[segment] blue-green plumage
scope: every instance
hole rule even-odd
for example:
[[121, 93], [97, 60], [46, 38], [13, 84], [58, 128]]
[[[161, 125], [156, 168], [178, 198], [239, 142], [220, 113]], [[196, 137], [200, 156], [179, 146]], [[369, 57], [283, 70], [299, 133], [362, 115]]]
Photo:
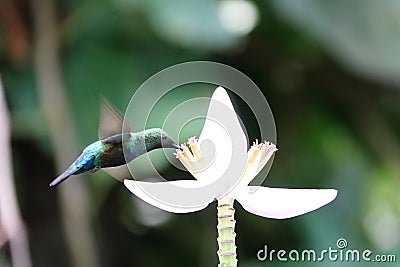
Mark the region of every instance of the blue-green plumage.
[[138, 132], [132, 132], [114, 135], [95, 142], [86, 147], [81, 154], [71, 165], [67, 170], [51, 182], [49, 186], [54, 186], [71, 176], [89, 171], [94, 172], [102, 168], [113, 167], [122, 165], [128, 163], [135, 158], [149, 151], [160, 148], [179, 148], [179, 146], [170, 138], [166, 132], [158, 128], [153, 128]]

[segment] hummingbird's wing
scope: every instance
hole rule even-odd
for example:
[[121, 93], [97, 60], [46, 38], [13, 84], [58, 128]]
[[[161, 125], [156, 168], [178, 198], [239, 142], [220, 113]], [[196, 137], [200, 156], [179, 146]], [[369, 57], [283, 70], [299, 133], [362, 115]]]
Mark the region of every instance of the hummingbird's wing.
[[122, 133], [123, 132], [133, 132], [133, 128], [126, 124], [125, 123], [123, 131], [123, 120], [124, 122], [123, 114], [114, 106], [106, 99], [102, 96], [101, 101], [99, 127], [98, 136], [99, 134], [99, 140], [109, 137], [113, 135]]
[[[102, 96], [101, 101], [100, 114], [99, 127], [98, 136], [99, 134], [99, 139], [105, 142], [112, 142], [117, 141], [121, 142], [123, 140], [115, 140], [111, 136], [118, 134], [124, 133], [133, 132], [132, 128], [128, 125], [126, 123], [122, 132], [124, 118], [122, 113], [106, 99]], [[125, 179], [132, 179], [132, 175], [131, 175], [127, 166], [125, 165], [115, 167], [103, 168], [104, 171], [113, 177], [122, 182]]]

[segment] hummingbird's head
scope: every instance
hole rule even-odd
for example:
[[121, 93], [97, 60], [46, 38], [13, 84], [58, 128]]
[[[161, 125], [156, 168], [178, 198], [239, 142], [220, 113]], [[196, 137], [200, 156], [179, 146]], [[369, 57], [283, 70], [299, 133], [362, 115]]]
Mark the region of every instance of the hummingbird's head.
[[160, 129], [160, 136], [161, 144], [163, 148], [170, 148], [181, 149], [181, 147], [167, 134], [164, 130]]

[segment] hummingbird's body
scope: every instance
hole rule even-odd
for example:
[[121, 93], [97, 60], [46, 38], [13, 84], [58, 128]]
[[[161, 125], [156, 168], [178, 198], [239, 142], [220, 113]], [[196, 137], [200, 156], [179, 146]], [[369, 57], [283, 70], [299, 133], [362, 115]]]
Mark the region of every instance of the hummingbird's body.
[[114, 167], [129, 163], [130, 161], [139, 156], [152, 150], [160, 148], [180, 148], [168, 135], [166, 132], [158, 128], [153, 128], [138, 132], [132, 132], [120, 134], [116, 134], [93, 143], [86, 147], [81, 154], [71, 165], [67, 170], [51, 182], [49, 186], [54, 186], [71, 176], [89, 171], [94, 172], [102, 168]]

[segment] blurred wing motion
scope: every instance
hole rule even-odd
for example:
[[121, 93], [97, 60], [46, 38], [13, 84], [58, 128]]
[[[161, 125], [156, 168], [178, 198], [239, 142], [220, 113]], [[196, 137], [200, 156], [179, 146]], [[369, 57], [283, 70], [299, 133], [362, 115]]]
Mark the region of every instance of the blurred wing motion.
[[[123, 126], [123, 122], [124, 118], [122, 113], [105, 98], [102, 96], [101, 100], [99, 124], [99, 132], [98, 130], [99, 139], [101, 140], [114, 135], [122, 133]], [[115, 167], [103, 168], [104, 171], [113, 177], [122, 182], [125, 179], [132, 179], [132, 175], [131, 175], [127, 166], [122, 164], [121, 166]], [[126, 124], [123, 132], [133, 132], [132, 128]]]
[[124, 132], [133, 132], [132, 128], [126, 124], [123, 132], [123, 124], [124, 118], [122, 113], [106, 99], [102, 96], [101, 101], [100, 109], [99, 128], [98, 135], [100, 140]]

